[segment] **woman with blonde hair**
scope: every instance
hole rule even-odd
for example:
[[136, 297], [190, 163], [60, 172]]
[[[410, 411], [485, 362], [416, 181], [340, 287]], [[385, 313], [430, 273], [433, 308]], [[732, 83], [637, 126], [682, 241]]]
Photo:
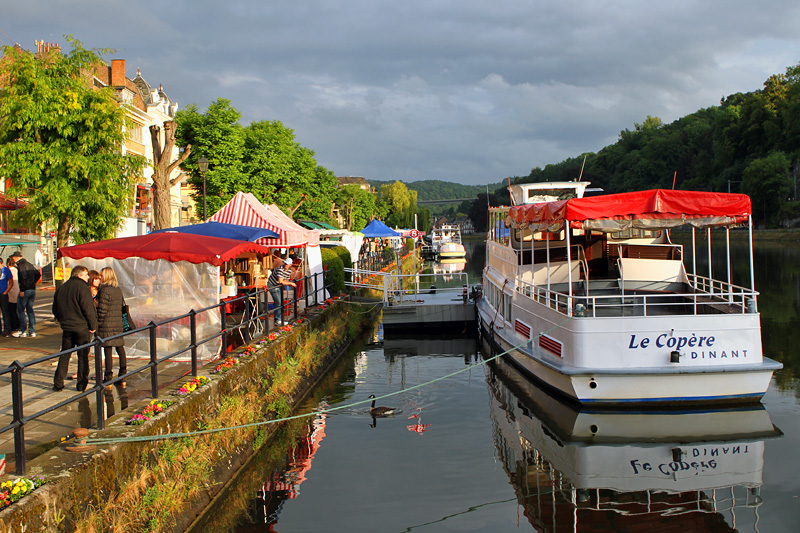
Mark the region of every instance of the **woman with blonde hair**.
[[[124, 300], [115, 272], [111, 267], [106, 267], [101, 270], [102, 281], [97, 298], [97, 312], [99, 325], [96, 333], [97, 337], [106, 338], [123, 333], [123, 327], [122, 308]], [[125, 339], [121, 337], [102, 343], [105, 357], [104, 376], [104, 381], [110, 381], [113, 377], [113, 362], [112, 355], [115, 348], [119, 358], [119, 377], [127, 373], [126, 354], [124, 347]]]

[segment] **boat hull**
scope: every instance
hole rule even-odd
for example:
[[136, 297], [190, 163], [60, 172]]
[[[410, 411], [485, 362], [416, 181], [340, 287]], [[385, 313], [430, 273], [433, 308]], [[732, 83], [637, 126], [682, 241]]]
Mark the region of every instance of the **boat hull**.
[[[521, 337], [508, 331], [507, 325], [498, 325], [492, 322], [491, 309], [478, 307], [482, 333], [495, 348], [524, 375], [566, 398], [584, 405], [603, 407], [622, 407], [639, 406], [646, 407], [714, 405], [758, 402], [767, 390], [773, 371], [781, 367], [779, 363], [759, 357], [758, 362], [733, 365], [688, 364], [682, 365], [627, 368], [592, 366], [575, 366], [564, 364], [559, 359], [542, 353], [542, 349], [531, 341], [526, 345]], [[574, 339], [582, 335], [567, 331], [564, 335], [575, 342], [564, 342], [565, 347], [587, 345]], [[544, 324], [531, 324], [533, 331], [542, 331], [550, 327], [551, 322]], [[602, 349], [603, 342], [597, 342], [593, 354]], [[564, 353], [562, 357], [572, 359], [574, 354]], [[556, 337], [551, 330], [549, 337]]]

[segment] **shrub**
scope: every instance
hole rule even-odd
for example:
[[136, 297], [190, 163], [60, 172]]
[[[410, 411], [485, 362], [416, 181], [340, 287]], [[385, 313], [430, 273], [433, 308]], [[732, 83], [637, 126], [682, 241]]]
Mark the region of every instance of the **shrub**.
[[326, 272], [326, 282], [330, 287], [330, 291], [335, 294], [341, 293], [344, 289], [345, 285], [344, 278], [344, 265], [338, 253], [330, 249], [324, 248], [321, 250], [322, 262]]

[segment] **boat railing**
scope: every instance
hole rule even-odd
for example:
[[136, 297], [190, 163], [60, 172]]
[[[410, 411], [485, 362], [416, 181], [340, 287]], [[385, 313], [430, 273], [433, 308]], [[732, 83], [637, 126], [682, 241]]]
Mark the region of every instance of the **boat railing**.
[[704, 279], [699, 282], [694, 291], [669, 291], [625, 290], [621, 287], [612, 294], [593, 295], [584, 293], [583, 289], [586, 285], [582, 282], [574, 283], [575, 290], [570, 294], [568, 288], [564, 290], [561, 286], [548, 288], [522, 281], [518, 281], [516, 290], [523, 295], [564, 315], [574, 317], [601, 317], [730, 314], [756, 313], [755, 299], [757, 295], [755, 291], [716, 280]]

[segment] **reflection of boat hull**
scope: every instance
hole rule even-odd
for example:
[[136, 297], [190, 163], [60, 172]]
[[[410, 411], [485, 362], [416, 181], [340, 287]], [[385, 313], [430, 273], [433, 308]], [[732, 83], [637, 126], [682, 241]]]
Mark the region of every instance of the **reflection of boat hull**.
[[466, 262], [462, 259], [442, 259], [433, 265], [433, 270], [434, 274], [450, 274], [464, 271], [466, 267]]
[[[762, 482], [764, 439], [782, 434], [772, 424], [768, 414], [760, 405], [745, 408], [709, 411], [653, 412], [609, 411], [587, 412], [559, 401], [531, 383], [505, 362], [498, 360], [490, 375], [491, 411], [498, 451], [515, 486], [521, 503], [532, 523], [564, 524], [566, 530], [604, 530], [616, 524], [615, 530], [642, 529], [646, 524], [669, 517], [670, 530], [730, 530], [721, 514], [736, 509], [738, 520], [740, 507], [756, 507], [761, 503], [757, 493]], [[687, 523], [673, 517], [699, 513]], [[726, 499], [718, 500], [716, 489], [722, 489]]]

